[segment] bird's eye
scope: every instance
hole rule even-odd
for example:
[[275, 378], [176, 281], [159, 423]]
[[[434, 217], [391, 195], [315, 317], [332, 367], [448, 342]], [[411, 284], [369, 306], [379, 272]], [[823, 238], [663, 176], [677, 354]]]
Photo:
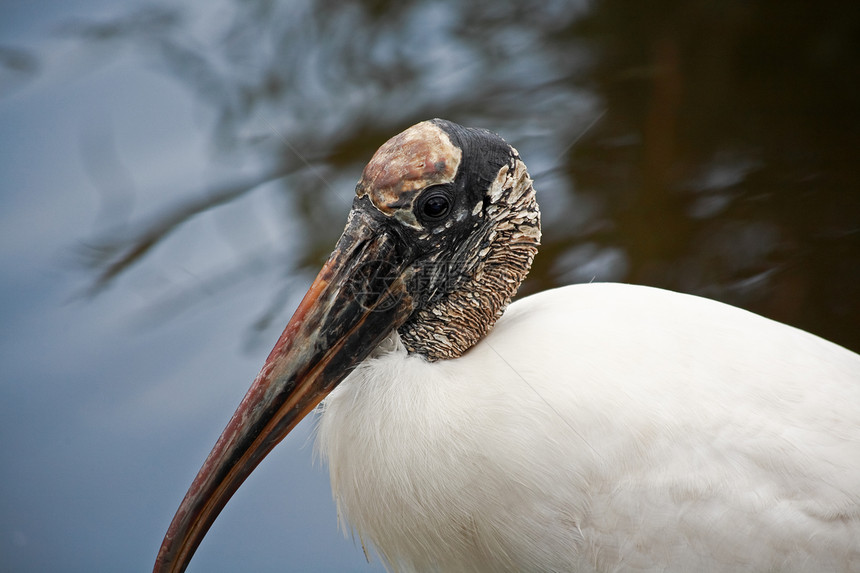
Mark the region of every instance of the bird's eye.
[[438, 222], [450, 213], [451, 203], [450, 193], [446, 187], [442, 186], [433, 186], [424, 191], [419, 201], [417, 210], [420, 218], [427, 222]]

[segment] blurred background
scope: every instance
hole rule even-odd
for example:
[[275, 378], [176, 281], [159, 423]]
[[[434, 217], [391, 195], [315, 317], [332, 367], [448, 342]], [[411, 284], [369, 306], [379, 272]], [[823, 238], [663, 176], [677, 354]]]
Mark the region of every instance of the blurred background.
[[[544, 244], [521, 294], [575, 282], [620, 281], [653, 285], [727, 301], [860, 351], [860, 3], [845, 1], [757, 0], [481, 2], [282, 0], [187, 0], [170, 4], [99, 0], [0, 2], [0, 521], [0, 571], [149, 571], [166, 527], [188, 485], [341, 231], [361, 168], [380, 144], [409, 125], [434, 116], [494, 130], [518, 148], [536, 182], [544, 223]], [[339, 532], [324, 468], [314, 460], [309, 419], [267, 459], [235, 496], [204, 541], [188, 571], [383, 571], [377, 559], [366, 560], [359, 541]]]

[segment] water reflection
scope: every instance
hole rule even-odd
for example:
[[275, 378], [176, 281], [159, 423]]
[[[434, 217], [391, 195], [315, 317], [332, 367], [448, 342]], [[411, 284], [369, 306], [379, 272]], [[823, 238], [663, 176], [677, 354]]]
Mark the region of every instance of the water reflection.
[[[317, 268], [333, 244], [345, 215], [349, 185], [378, 145], [407, 126], [433, 116], [496, 130], [519, 149], [535, 177], [545, 219], [545, 242], [524, 291], [531, 292], [572, 281], [615, 280], [655, 285], [725, 300], [801, 327], [860, 351], [860, 156], [860, 43], [860, 4], [824, 0], [812, 11], [802, 2], [623, 1], [567, 2], [334, 2], [319, 0], [286, 3], [258, 0], [229, 3], [216, 22], [200, 22], [176, 8], [147, 8], [110, 21], [70, 23], [65, 32], [98, 49], [129, 43], [152, 58], [160, 70], [193, 90], [212, 118], [212, 140], [221, 157], [252, 154], [260, 162], [258, 173], [183, 197], [157, 222], [101, 237], [91, 259], [101, 287], [133, 265], [146, 263], [149, 249], [201, 212], [222, 206], [274, 180], [280, 185], [290, 216], [298, 219], [309, 239], [297, 260], [300, 268]], [[269, 316], [281, 312], [282, 297], [274, 294]]]

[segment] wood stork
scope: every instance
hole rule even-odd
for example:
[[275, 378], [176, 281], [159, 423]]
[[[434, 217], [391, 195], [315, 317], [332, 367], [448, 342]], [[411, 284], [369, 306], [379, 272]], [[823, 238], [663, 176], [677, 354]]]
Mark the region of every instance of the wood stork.
[[365, 168], [343, 234], [191, 486], [166, 534], [154, 571], [182, 572], [214, 519], [246, 477], [281, 439], [327, 396], [319, 422], [318, 446], [328, 461], [333, 492], [340, 511], [363, 540], [371, 542], [392, 571], [447, 572], [744, 571], [860, 571], [860, 356], [816, 336], [714, 301], [651, 288], [616, 284], [578, 285], [547, 291], [507, 306], [531, 264], [540, 239], [539, 213], [530, 177], [516, 151], [495, 134], [437, 119], [417, 124], [383, 144]]

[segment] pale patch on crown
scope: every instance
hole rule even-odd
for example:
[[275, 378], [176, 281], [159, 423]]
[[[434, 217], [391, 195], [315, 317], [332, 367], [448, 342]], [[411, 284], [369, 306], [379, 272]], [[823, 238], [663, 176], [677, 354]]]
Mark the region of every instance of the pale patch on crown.
[[414, 228], [421, 228], [412, 211], [412, 205], [419, 192], [430, 186], [452, 182], [456, 176], [462, 157], [462, 150], [454, 145], [445, 131], [431, 121], [424, 121], [413, 126], [390, 139], [378, 149], [365, 168], [356, 189], [357, 196], [362, 197], [367, 195], [378, 210], [388, 216], [393, 216]]

